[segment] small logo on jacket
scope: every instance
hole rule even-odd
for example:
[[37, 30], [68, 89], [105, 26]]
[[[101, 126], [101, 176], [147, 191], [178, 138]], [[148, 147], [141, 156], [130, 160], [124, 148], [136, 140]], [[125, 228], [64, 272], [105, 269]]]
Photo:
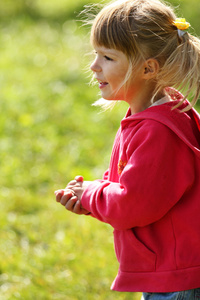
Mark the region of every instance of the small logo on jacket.
[[127, 163], [127, 162], [122, 160], [121, 158], [118, 163], [118, 173], [120, 176], [122, 172]]

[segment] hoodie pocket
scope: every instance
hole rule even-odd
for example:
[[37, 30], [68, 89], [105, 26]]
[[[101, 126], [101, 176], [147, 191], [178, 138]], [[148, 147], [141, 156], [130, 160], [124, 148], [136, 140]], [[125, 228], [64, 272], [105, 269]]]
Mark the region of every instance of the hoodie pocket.
[[146, 247], [142, 242], [138, 240], [133, 231], [133, 230], [130, 229], [122, 231], [114, 229], [114, 242], [116, 255], [119, 262], [121, 271], [130, 272], [140, 272], [155, 271], [156, 267], [156, 254]]

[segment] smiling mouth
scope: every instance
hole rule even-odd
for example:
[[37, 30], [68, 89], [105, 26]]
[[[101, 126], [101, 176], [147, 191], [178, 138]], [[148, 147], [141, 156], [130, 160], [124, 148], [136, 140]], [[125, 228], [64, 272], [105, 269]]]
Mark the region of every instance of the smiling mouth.
[[98, 81], [99, 83], [99, 88], [102, 89], [108, 85], [108, 83], [106, 82]]

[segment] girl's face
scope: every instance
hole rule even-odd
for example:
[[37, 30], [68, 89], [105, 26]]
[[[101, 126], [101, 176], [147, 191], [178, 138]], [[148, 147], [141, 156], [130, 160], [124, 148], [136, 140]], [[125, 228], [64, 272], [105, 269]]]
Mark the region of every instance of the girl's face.
[[113, 49], [106, 48], [102, 46], [97, 46], [99, 47], [95, 47], [96, 58], [95, 59], [90, 67], [94, 74], [95, 79], [99, 82], [99, 86], [101, 93], [103, 99], [110, 100], [123, 100], [129, 103], [130, 105], [142, 88], [143, 84], [142, 72], [141, 71], [136, 74], [132, 73], [128, 80], [126, 84], [125, 83], [128, 70], [129, 70], [130, 64], [126, 56], [123, 52]]

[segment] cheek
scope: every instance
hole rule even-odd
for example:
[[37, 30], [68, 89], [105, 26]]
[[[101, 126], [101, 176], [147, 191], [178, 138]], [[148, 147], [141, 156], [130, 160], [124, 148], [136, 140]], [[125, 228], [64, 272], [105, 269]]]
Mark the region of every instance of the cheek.
[[116, 70], [113, 74], [112, 79], [113, 77], [113, 84], [118, 85], [124, 85], [126, 77], [126, 75], [127, 73], [121, 70], [122, 71], [118, 71]]

